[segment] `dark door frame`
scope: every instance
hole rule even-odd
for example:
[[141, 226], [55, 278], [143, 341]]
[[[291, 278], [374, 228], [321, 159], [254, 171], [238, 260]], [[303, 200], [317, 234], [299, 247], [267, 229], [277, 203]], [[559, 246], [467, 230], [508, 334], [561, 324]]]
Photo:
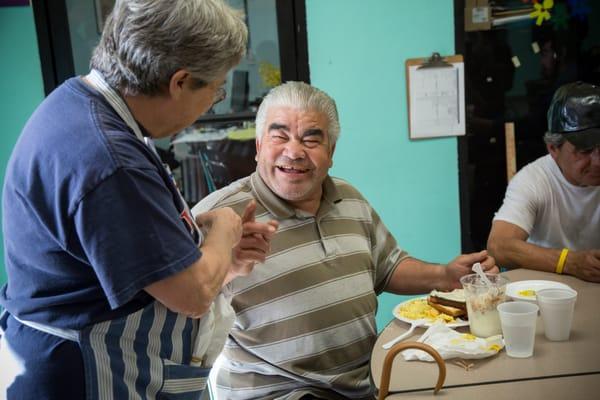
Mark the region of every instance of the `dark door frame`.
[[[457, 137], [458, 168], [459, 172], [459, 192], [461, 235], [461, 248], [463, 253], [477, 251], [481, 249], [475, 249], [472, 239], [470, 207], [471, 202], [468, 177], [468, 142], [466, 137], [469, 133], [467, 128], [466, 135]], [[455, 53], [464, 55], [465, 51], [464, 14], [465, 4], [465, 0], [454, 0], [454, 17], [455, 39]]]
[[33, 11], [37, 37], [38, 45], [45, 95], [47, 95], [59, 85], [67, 79], [73, 76], [75, 71], [74, 66], [67, 13], [66, 0], [55, 0], [51, 1], [41, 0], [32, 0], [31, 4]]
[[305, 0], [288, 0], [286, 1], [276, 0], [276, 8], [281, 71], [283, 82], [291, 80], [302, 81], [310, 84], [310, 76], [308, 58], [308, 46], [307, 41], [306, 18]]

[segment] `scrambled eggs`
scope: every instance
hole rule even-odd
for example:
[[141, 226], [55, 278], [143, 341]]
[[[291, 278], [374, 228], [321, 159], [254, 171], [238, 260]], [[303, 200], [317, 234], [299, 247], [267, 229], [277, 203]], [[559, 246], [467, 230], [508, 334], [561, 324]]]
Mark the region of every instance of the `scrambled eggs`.
[[528, 290], [524, 290], [518, 291], [518, 295], [526, 297], [532, 297], [536, 295], [536, 294], [535, 290], [527, 289]]
[[442, 313], [432, 307], [428, 304], [426, 299], [417, 299], [401, 305], [396, 311], [401, 317], [411, 320], [422, 319], [426, 319], [430, 321], [441, 320], [447, 322], [454, 322], [454, 317]]

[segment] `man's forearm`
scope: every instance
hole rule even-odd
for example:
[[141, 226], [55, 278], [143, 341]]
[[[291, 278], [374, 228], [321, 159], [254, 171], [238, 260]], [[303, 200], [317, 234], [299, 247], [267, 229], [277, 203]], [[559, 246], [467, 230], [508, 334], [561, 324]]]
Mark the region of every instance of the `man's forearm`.
[[468, 274], [472, 273], [472, 266], [476, 263], [480, 263], [484, 271], [491, 274], [498, 273], [498, 268], [493, 257], [489, 256], [488, 252], [484, 250], [479, 252], [463, 254], [456, 257], [446, 265], [435, 264], [425, 262], [412, 258], [406, 258], [401, 260], [398, 264], [385, 290], [397, 294], [413, 294], [426, 293], [434, 289], [445, 291], [450, 291], [461, 287], [460, 278]]
[[417, 294], [426, 293], [434, 289], [447, 290], [449, 284], [447, 281], [446, 266], [438, 264], [427, 263], [414, 258], [405, 258], [400, 261], [397, 266], [385, 290], [392, 293], [399, 294]]
[[[556, 268], [562, 249], [544, 248], [519, 239], [505, 238], [488, 243], [488, 250], [500, 266], [510, 268], [526, 268], [549, 272], [555, 272]], [[563, 272], [567, 273], [566, 268]]]

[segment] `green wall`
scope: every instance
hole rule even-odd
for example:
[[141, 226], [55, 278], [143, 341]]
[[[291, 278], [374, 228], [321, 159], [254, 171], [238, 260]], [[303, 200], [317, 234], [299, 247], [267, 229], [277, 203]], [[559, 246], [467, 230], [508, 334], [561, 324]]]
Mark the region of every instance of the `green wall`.
[[[436, 51], [444, 55], [454, 53], [453, 0], [423, 1], [380, 0], [367, 2], [360, 0], [306, 0], [307, 24], [311, 83], [325, 90], [336, 99], [340, 115], [342, 131], [335, 154], [332, 175], [346, 179], [358, 187], [378, 212], [401, 246], [415, 257], [434, 262], [446, 263], [460, 252], [460, 235], [457, 144], [455, 137], [411, 142], [408, 138], [408, 131], [404, 63], [407, 58], [424, 57]], [[392, 307], [404, 298], [384, 293], [380, 298], [377, 322], [380, 331], [392, 317]]]
[[[0, 175], [2, 184], [3, 182], [7, 163], [12, 149], [23, 126], [32, 112], [44, 97], [43, 85], [32, 9], [28, 7], [0, 7], [0, 53], [2, 57], [0, 63]], [[0, 285], [7, 281], [4, 266], [4, 253], [2, 239], [0, 234]]]

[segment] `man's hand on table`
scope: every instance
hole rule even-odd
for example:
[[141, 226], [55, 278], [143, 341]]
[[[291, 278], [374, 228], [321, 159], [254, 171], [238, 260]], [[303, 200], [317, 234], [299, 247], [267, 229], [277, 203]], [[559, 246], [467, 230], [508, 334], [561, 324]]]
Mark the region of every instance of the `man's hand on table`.
[[567, 256], [564, 273], [572, 275], [580, 279], [593, 282], [600, 283], [600, 250], [588, 250], [584, 251], [570, 251]]

